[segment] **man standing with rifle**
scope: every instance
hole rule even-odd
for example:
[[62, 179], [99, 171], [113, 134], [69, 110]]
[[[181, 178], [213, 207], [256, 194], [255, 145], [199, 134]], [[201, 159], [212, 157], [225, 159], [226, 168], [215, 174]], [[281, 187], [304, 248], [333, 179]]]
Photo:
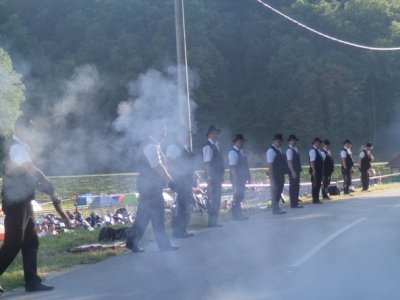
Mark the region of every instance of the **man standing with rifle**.
[[323, 160], [323, 178], [322, 195], [324, 200], [329, 200], [331, 199], [329, 195], [328, 196], [328, 191], [331, 180], [331, 176], [334, 170], [334, 161], [331, 154], [330, 149], [330, 141], [326, 139], [325, 139], [323, 143], [323, 150], [322, 148], [321, 153]]
[[372, 162], [374, 158], [371, 152], [372, 148], [372, 144], [370, 143], [366, 143], [363, 150], [360, 152], [359, 157], [359, 168], [361, 173], [362, 191], [367, 191], [369, 188], [369, 171], [371, 167], [371, 162]]
[[234, 220], [246, 220], [249, 218], [242, 215], [242, 211], [241, 204], [244, 199], [245, 195], [245, 183], [251, 181], [251, 177], [249, 168], [247, 158], [243, 152], [243, 148], [246, 140], [242, 134], [237, 134], [233, 141], [234, 145], [232, 149], [228, 154], [229, 163], [230, 169], [230, 180], [232, 184], [233, 189], [233, 193], [232, 214]]
[[205, 172], [205, 177], [207, 184], [207, 196], [208, 224], [209, 227], [221, 227], [222, 225], [218, 221], [221, 203], [222, 183], [225, 170], [221, 149], [219, 147], [218, 140], [221, 130], [212, 124], [207, 131], [207, 144], [203, 148], [203, 157]]
[[[35, 225], [33, 211], [31, 204], [31, 200], [35, 199], [35, 189], [50, 196], [56, 210], [66, 223], [68, 229], [71, 224], [62, 207], [60, 199], [55, 191], [52, 183], [46, 175], [32, 163], [29, 153], [29, 147], [27, 143], [34, 142], [35, 137], [33, 123], [29, 117], [25, 116], [20, 116], [15, 123], [15, 133], [6, 149], [5, 156], [5, 160], [3, 164], [3, 184], [1, 193], [2, 199], [2, 208], [5, 214], [5, 238], [4, 243], [0, 251], [0, 275], [6, 270], [16, 257], [20, 250], [22, 251], [23, 266], [26, 292], [47, 291], [54, 289], [54, 287], [43, 284], [41, 279], [37, 273], [37, 256], [39, 245], [39, 241], [38, 236], [35, 231]], [[0, 286], [0, 292], [4, 291]]]
[[322, 180], [323, 174], [323, 160], [322, 156], [320, 152], [320, 146], [322, 142], [317, 136], [312, 143], [312, 147], [309, 152], [310, 169], [309, 170], [311, 176], [312, 188], [312, 202], [315, 204], [320, 204], [322, 203], [319, 198]]
[[352, 183], [352, 168], [354, 164], [353, 161], [352, 157], [351, 146], [352, 144], [350, 140], [346, 139], [343, 144], [343, 148], [340, 153], [342, 168], [342, 173], [344, 182], [343, 184], [344, 194], [350, 194], [350, 187]]
[[193, 236], [193, 233], [188, 233], [188, 226], [190, 221], [192, 206], [194, 201], [193, 197], [194, 165], [194, 157], [192, 152], [187, 145], [188, 137], [188, 131], [183, 127], [179, 127], [174, 134], [176, 142], [168, 146], [166, 153], [168, 167], [171, 172], [171, 175], [176, 185], [175, 189], [176, 195], [176, 211], [173, 216], [172, 222], [173, 234], [175, 238], [187, 238]]

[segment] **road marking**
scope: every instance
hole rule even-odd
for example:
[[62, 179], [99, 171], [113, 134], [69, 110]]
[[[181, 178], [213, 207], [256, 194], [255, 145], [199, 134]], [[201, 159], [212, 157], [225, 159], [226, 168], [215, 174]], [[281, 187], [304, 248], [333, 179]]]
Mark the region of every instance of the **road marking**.
[[361, 218], [344, 227], [329, 236], [320, 243], [313, 248], [289, 267], [294, 268], [295, 268], [299, 267], [305, 263], [309, 260], [320, 251], [329, 243], [343, 233], [348, 230], [360, 223], [368, 219], [366, 218]]

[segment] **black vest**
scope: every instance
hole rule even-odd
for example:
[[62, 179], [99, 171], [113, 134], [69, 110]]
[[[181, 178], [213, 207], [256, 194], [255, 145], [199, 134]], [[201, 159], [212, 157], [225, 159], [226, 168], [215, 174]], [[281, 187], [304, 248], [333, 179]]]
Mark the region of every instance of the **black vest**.
[[[153, 191], [158, 193], [162, 192], [162, 190], [165, 184], [163, 177], [157, 172], [155, 168], [152, 168], [147, 158], [144, 153], [144, 148], [149, 145], [153, 144], [158, 147], [153, 141], [149, 140], [142, 146], [140, 153], [139, 164], [138, 170], [139, 168], [139, 175], [137, 181], [137, 188], [140, 193], [146, 192], [148, 193]], [[159, 154], [163, 157], [163, 154], [160, 152]]]
[[362, 151], [366, 154], [365, 155], [361, 160], [361, 169], [362, 171], [366, 171], [371, 168], [371, 160], [369, 156], [368, 155], [366, 150], [364, 150]]
[[324, 149], [321, 150], [325, 153], [324, 168], [324, 173], [326, 176], [330, 176], [333, 173], [334, 169], [334, 161], [331, 155], [330, 155], [327, 153], [329, 152]]
[[[316, 152], [315, 167], [316, 171], [316, 175], [317, 175], [321, 176], [323, 173], [323, 169], [324, 165], [322, 156], [318, 150], [313, 147], [312, 150], [314, 150]], [[312, 174], [312, 169], [310, 165], [310, 174]], [[310, 164], [311, 166], [311, 161]]]
[[288, 148], [292, 151], [293, 155], [292, 161], [295, 172], [298, 174], [302, 172], [301, 160], [300, 159], [300, 154], [292, 148], [290, 147]]
[[276, 155], [272, 164], [273, 170], [273, 175], [274, 179], [281, 180], [288, 172], [288, 168], [287, 161], [285, 157], [282, 152], [277, 149], [276, 147], [272, 146], [271, 145], [271, 149], [273, 149], [275, 151]]
[[224, 173], [225, 169], [224, 168], [224, 164], [222, 155], [220, 151], [216, 146], [217, 145], [210, 143], [208, 140], [207, 146], [208, 144], [211, 148], [213, 153], [212, 158], [210, 162], [210, 174], [205, 174], [206, 176], [211, 178], [211, 181], [221, 181], [223, 178]]
[[[235, 148], [232, 148], [233, 151], [235, 151], [238, 157], [238, 161], [236, 165], [230, 167], [235, 169], [238, 176], [239, 185], [244, 183], [250, 179], [250, 173], [246, 156], [243, 155], [240, 151]], [[232, 178], [231, 176], [231, 180], [232, 182]]]
[[35, 199], [35, 190], [37, 183], [34, 177], [26, 172], [23, 168], [19, 167], [11, 162], [10, 155], [10, 150], [13, 145], [19, 144], [14, 138], [5, 148], [6, 152], [5, 152], [3, 164], [2, 168], [3, 178], [3, 182], [1, 194], [4, 203], [11, 204], [17, 202], [27, 202], [31, 200]]
[[[347, 148], [343, 148], [343, 149], [346, 153], [346, 158], [345, 158], [347, 169], [348, 170], [350, 170], [353, 166], [354, 165], [353, 160], [351, 156], [346, 149]], [[343, 165], [342, 166], [343, 168]]]

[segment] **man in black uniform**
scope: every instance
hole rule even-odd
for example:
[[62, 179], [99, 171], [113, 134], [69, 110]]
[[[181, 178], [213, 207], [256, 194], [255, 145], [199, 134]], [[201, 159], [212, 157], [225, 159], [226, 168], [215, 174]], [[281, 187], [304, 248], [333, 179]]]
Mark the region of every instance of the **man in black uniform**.
[[[0, 275], [3, 274], [16, 257], [20, 250], [22, 251], [23, 266], [25, 283], [25, 290], [28, 292], [53, 290], [53, 286], [44, 285], [37, 273], [37, 254], [39, 246], [38, 236], [35, 231], [35, 225], [33, 211], [31, 204], [31, 200], [35, 199], [35, 189], [43, 192], [50, 196], [56, 210], [64, 220], [69, 228], [70, 222], [63, 209], [59, 198], [52, 183], [44, 173], [33, 164], [29, 155], [29, 148], [26, 143], [34, 142], [34, 133], [32, 120], [26, 116], [20, 116], [15, 123], [15, 134], [6, 149], [3, 167], [3, 182], [1, 194], [2, 198], [2, 209], [5, 214], [5, 238], [4, 243], [0, 250]], [[4, 290], [0, 287], [1, 292]]]
[[208, 140], [206, 145], [203, 148], [203, 157], [205, 172], [205, 177], [207, 184], [207, 196], [208, 224], [209, 227], [221, 227], [222, 225], [218, 221], [221, 203], [222, 183], [225, 170], [222, 154], [218, 144], [219, 135], [221, 131], [213, 125], [211, 125], [208, 130], [207, 135]]
[[343, 142], [344, 147], [341, 151], [340, 153], [342, 169], [341, 168], [344, 182], [343, 184], [344, 194], [350, 194], [350, 187], [352, 183], [352, 168], [354, 164], [353, 162], [351, 149], [351, 145], [352, 145], [351, 141], [347, 139]]
[[172, 221], [173, 233], [176, 238], [185, 238], [193, 236], [193, 233], [189, 233], [187, 229], [190, 221], [192, 207], [194, 202], [193, 195], [194, 157], [192, 152], [187, 145], [188, 139], [188, 134], [186, 129], [182, 127], [175, 132], [175, 136], [176, 142], [167, 147], [166, 155], [169, 169], [176, 186], [175, 188], [176, 194], [176, 207]]
[[329, 195], [328, 194], [328, 190], [331, 180], [331, 176], [334, 170], [334, 161], [331, 154], [330, 149], [330, 141], [326, 139], [325, 139], [323, 143], [323, 149], [321, 150], [321, 154], [323, 158], [323, 181], [322, 193], [323, 199], [327, 200], [331, 199]]
[[286, 157], [289, 169], [289, 179], [290, 187], [289, 185], [290, 204], [291, 208], [302, 208], [303, 206], [299, 204], [300, 177], [300, 174], [302, 171], [300, 156], [299, 152], [296, 146], [297, 141], [298, 141], [297, 137], [293, 134], [288, 137], [289, 146], [286, 152]]
[[245, 183], [251, 181], [251, 177], [249, 168], [247, 158], [243, 152], [243, 148], [246, 140], [242, 134], [237, 134], [233, 141], [234, 145], [231, 151], [229, 152], [228, 157], [230, 169], [230, 180], [232, 184], [233, 189], [233, 193], [232, 214], [234, 220], [247, 220], [249, 217], [243, 216], [242, 211], [241, 204], [244, 199], [245, 195]]
[[272, 213], [278, 215], [287, 213], [279, 208], [279, 203], [284, 186], [285, 176], [288, 172], [288, 168], [286, 159], [281, 149], [283, 138], [281, 134], [276, 134], [273, 138], [271, 146], [266, 153], [266, 157], [268, 169], [268, 174], [270, 179], [271, 187], [271, 191]]
[[312, 147], [309, 152], [310, 170], [311, 179], [312, 185], [312, 200], [314, 204], [318, 204], [322, 203], [319, 198], [323, 174], [323, 160], [322, 156], [320, 152], [320, 146], [322, 142], [317, 136], [312, 143]]
[[374, 159], [372, 154], [371, 152], [372, 148], [372, 144], [367, 142], [363, 149], [360, 153], [359, 158], [359, 167], [361, 174], [362, 190], [366, 192], [369, 188], [369, 171], [371, 167], [371, 163]]
[[136, 183], [139, 194], [139, 200], [136, 217], [126, 243], [126, 247], [133, 252], [143, 252], [144, 250], [139, 247], [139, 242], [143, 235], [149, 222], [151, 221], [156, 241], [161, 251], [172, 251], [180, 248], [171, 244], [165, 230], [165, 205], [163, 195], [163, 189], [166, 182], [174, 190], [174, 184], [172, 178], [168, 172], [165, 163], [165, 159], [160, 146], [160, 142], [165, 136], [165, 129], [159, 128], [154, 130], [153, 136], [149, 136], [147, 140], [145, 140], [141, 149], [141, 156], [139, 170], [139, 175]]

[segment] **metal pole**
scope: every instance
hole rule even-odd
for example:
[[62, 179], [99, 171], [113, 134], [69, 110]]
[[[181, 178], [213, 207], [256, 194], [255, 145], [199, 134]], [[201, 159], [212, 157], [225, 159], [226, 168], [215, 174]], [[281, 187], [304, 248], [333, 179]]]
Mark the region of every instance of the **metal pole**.
[[177, 69], [178, 91], [178, 99], [179, 115], [180, 125], [181, 125], [188, 129], [189, 135], [189, 146], [192, 150], [192, 130], [191, 119], [190, 98], [189, 89], [188, 66], [186, 43], [185, 21], [184, 8], [184, 0], [174, 0], [175, 8], [175, 21], [176, 37], [177, 59]]

